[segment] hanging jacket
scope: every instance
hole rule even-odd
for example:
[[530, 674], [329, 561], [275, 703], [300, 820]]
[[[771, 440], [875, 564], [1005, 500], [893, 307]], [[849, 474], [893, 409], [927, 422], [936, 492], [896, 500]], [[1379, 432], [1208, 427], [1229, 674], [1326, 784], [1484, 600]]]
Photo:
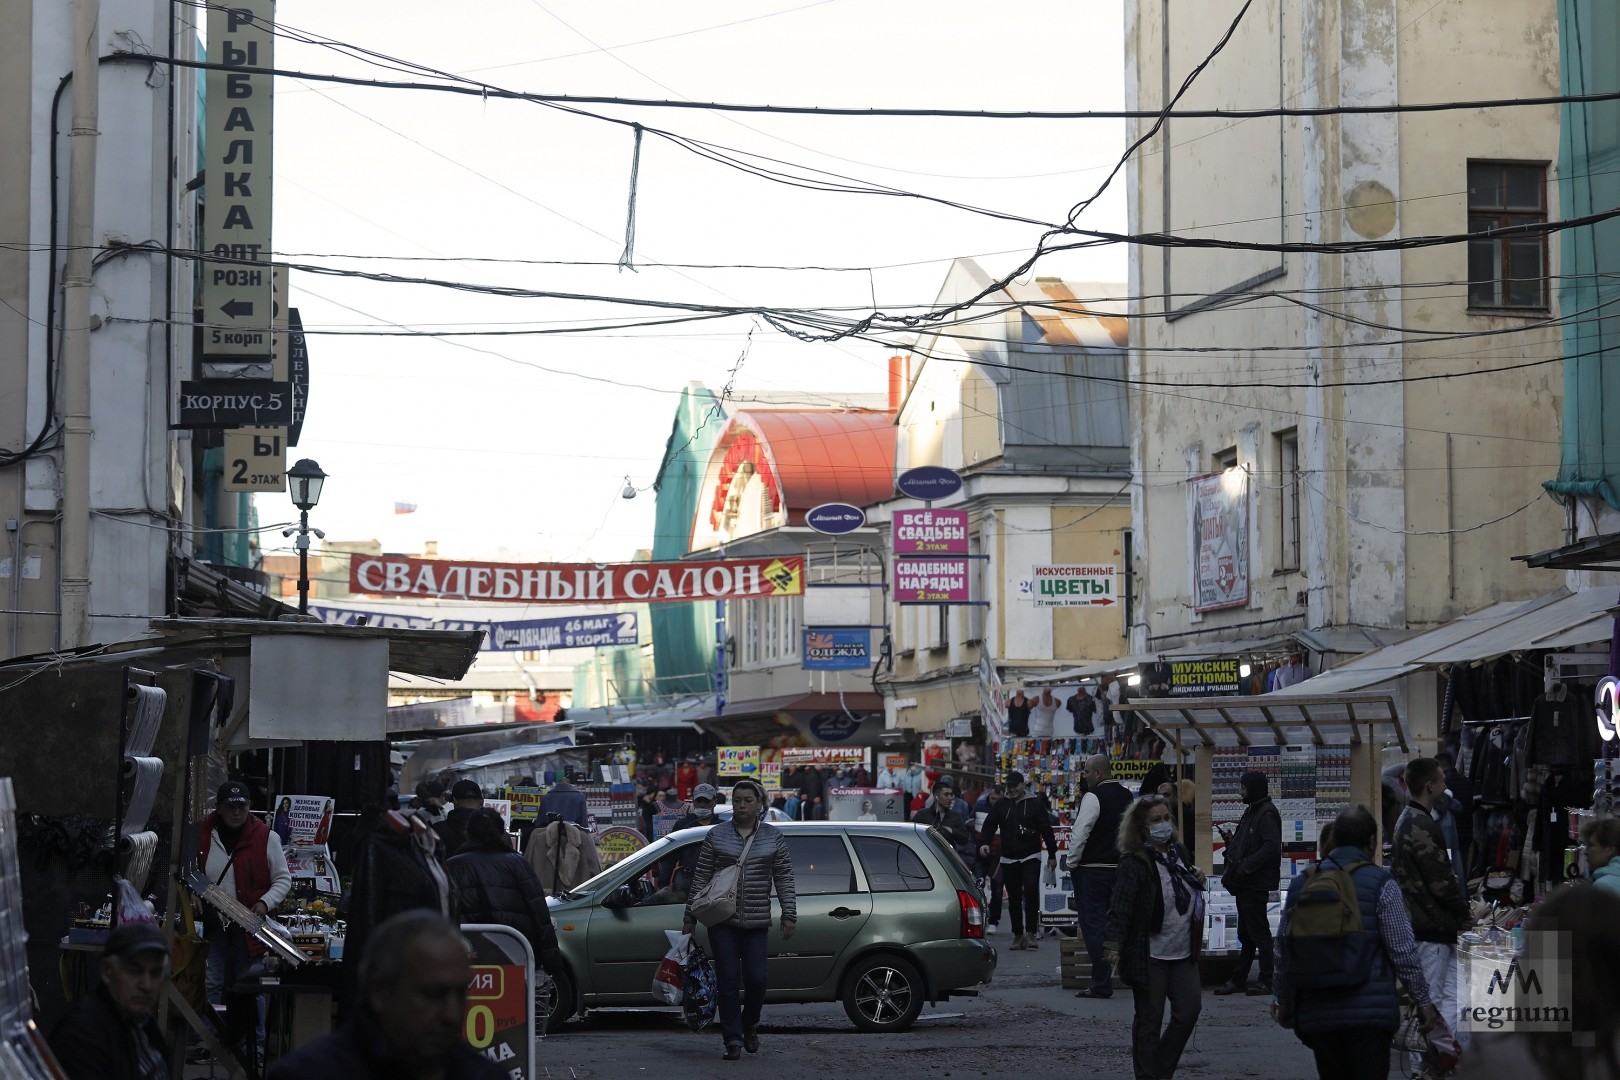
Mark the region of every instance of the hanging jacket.
[[[773, 886], [780, 903], [783, 919], [797, 921], [796, 892], [791, 859], [784, 833], [761, 820], [755, 827], [756, 831], [738, 882], [736, 913], [725, 924], [747, 929], [768, 928], [772, 922], [771, 897]], [[737, 833], [734, 818], [710, 828], [701, 847], [689, 894], [699, 896], [717, 869], [740, 862], [746, 840]], [[695, 921], [689, 901], [684, 914], [685, 921]]]
[[548, 895], [556, 896], [573, 888], [601, 872], [600, 858], [591, 835], [585, 829], [566, 821], [554, 821], [532, 831], [525, 854]]

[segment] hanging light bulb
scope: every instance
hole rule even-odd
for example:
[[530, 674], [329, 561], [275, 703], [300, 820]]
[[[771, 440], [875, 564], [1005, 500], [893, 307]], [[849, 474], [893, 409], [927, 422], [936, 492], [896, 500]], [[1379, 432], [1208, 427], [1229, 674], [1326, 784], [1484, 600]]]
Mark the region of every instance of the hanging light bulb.
[[621, 497], [626, 500], [634, 499], [638, 493], [637, 489], [627, 474], [625, 478], [624, 486], [621, 492]]

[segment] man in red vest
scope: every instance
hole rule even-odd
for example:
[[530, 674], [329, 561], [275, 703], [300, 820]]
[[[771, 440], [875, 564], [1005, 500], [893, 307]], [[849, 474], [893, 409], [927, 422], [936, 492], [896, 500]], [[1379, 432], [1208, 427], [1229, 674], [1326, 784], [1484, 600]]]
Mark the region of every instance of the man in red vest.
[[[276, 909], [291, 888], [291, 877], [279, 837], [261, 820], [249, 813], [249, 789], [239, 781], [226, 781], [217, 791], [215, 811], [203, 819], [199, 835], [198, 866], [209, 880], [261, 917]], [[233, 924], [220, 929], [210, 920], [208, 932], [210, 939], [222, 944], [223, 976], [221, 987], [227, 1007], [227, 1032], [234, 1046], [256, 1042], [257, 1011], [254, 993], [237, 993], [233, 988], [264, 947], [249, 939], [242, 928]]]

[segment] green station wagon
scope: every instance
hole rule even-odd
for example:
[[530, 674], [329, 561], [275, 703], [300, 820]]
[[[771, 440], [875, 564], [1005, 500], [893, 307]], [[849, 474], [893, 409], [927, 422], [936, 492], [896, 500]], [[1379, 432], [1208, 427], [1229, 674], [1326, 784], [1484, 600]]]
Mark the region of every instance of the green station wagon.
[[[984, 937], [984, 904], [972, 875], [942, 834], [919, 824], [851, 822], [777, 822], [787, 839], [796, 878], [798, 919], [795, 937], [784, 941], [779, 930], [780, 909], [773, 898], [773, 926], [768, 940], [769, 1003], [841, 1002], [857, 1029], [871, 1032], [895, 1032], [912, 1026], [924, 1004], [974, 994], [991, 979], [998, 957]], [[668, 944], [664, 931], [681, 929], [683, 904], [657, 902], [648, 872], [655, 864], [702, 842], [706, 828], [674, 832], [549, 903], [567, 973], [557, 981], [547, 1031], [553, 1031], [585, 1009], [658, 1006], [650, 988]], [[694, 936], [708, 952], [707, 930], [700, 926]]]

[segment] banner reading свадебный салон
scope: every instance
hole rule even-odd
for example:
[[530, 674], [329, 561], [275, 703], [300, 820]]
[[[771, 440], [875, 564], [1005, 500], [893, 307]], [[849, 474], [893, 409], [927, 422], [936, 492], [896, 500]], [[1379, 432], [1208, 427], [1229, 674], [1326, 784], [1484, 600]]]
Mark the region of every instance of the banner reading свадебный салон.
[[350, 588], [355, 593], [519, 602], [528, 604], [670, 602], [802, 595], [804, 561], [802, 557], [728, 559], [696, 563], [659, 563], [583, 564], [549, 563], [515, 564], [358, 555], [350, 563]]

